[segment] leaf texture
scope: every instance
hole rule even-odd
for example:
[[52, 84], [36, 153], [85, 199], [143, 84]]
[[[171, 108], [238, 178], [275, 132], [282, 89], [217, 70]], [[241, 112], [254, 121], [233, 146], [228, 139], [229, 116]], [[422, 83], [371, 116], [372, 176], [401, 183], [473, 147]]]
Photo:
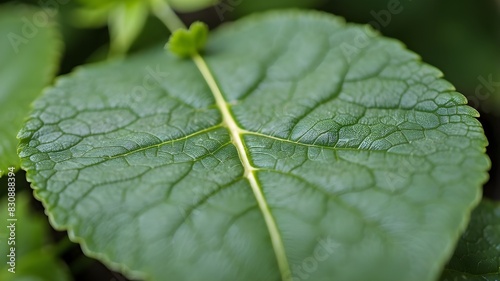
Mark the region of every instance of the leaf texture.
[[[35, 103], [35, 109], [20, 134], [22, 163], [55, 228], [68, 230], [73, 240], [81, 242], [86, 252], [132, 277], [150, 280], [258, 280], [273, 281], [319, 280], [435, 280], [467, 222], [466, 217], [480, 196], [480, 186], [486, 179], [489, 162], [484, 152], [487, 143], [476, 113], [435, 68], [420, 62], [418, 56], [404, 49], [399, 42], [380, 37], [366, 27], [346, 24], [339, 18], [318, 12], [284, 11], [252, 16], [221, 28], [211, 35], [203, 55], [185, 59], [156, 50], [122, 61], [108, 62], [82, 68], [71, 75], [60, 79], [55, 87]], [[357, 55], [346, 55], [344, 44], [360, 47]], [[360, 36], [367, 36], [368, 43], [362, 49], [357, 42]]]
[[476, 281], [493, 281], [500, 280], [500, 207], [498, 203], [492, 202], [484, 199], [483, 202], [476, 208], [472, 214], [471, 221], [466, 231], [461, 238], [451, 260], [446, 267], [440, 280], [447, 281], [459, 281], [463, 280]]

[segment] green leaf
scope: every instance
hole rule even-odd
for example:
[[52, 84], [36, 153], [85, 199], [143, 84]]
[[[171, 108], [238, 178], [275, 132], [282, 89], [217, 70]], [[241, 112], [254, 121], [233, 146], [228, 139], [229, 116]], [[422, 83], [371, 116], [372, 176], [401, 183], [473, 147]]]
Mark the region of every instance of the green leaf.
[[200, 52], [205, 46], [207, 41], [208, 33], [208, 26], [201, 22], [195, 22], [190, 26], [189, 30], [184, 29], [180, 29], [174, 32], [171, 36], [167, 45], [167, 48], [173, 53], [181, 57], [190, 57]]
[[148, 1], [136, 0], [110, 0], [108, 1], [80, 0], [82, 7], [73, 11], [73, 24], [80, 27], [97, 27], [108, 23], [110, 36], [110, 54], [114, 56], [123, 56], [129, 49], [143, 29], [149, 14], [149, 5]]
[[149, 9], [147, 2], [141, 1], [128, 1], [130, 2], [118, 3], [110, 13], [109, 18], [109, 27], [111, 43], [111, 53], [117, 55], [121, 55], [126, 53], [136, 38], [142, 30], [144, 26], [149, 13]]
[[14, 274], [8, 271], [7, 268], [2, 268], [0, 275], [0, 280], [7, 281], [67, 281], [72, 280], [68, 268], [58, 259], [52, 254], [42, 250], [33, 252], [29, 255], [22, 258], [17, 261], [16, 271]]
[[[441, 71], [423, 63], [397, 41], [380, 37], [361, 25], [347, 25], [339, 18], [319, 12], [287, 11], [253, 16], [224, 27], [211, 34], [203, 57], [195, 54], [192, 59], [181, 59], [170, 53], [156, 50], [124, 60], [85, 67], [59, 81], [56, 86], [34, 104], [35, 110], [20, 133], [22, 165], [56, 228], [69, 230], [72, 239], [81, 243], [87, 254], [132, 277], [153, 280], [256, 280], [271, 281], [322, 280], [423, 281], [436, 279], [447, 261], [472, 209], [480, 198], [480, 186], [486, 180], [489, 161], [484, 152], [487, 142], [475, 111], [466, 105], [466, 99], [441, 77]], [[346, 44], [359, 49], [355, 56], [345, 51]]]
[[44, 87], [51, 81], [55, 72], [58, 59], [60, 55], [61, 45], [56, 29], [52, 25], [50, 16], [44, 11], [22, 6], [12, 7], [14, 6], [0, 6], [0, 57], [0, 177], [12, 166], [18, 168], [20, 164], [16, 150], [18, 143], [16, 135], [29, 111], [29, 105], [41, 92]]
[[500, 204], [485, 200], [472, 213], [471, 221], [466, 231], [462, 236], [451, 260], [446, 267], [441, 280], [445, 281], [474, 280], [482, 281], [486, 280], [491, 281], [500, 280]]
[[[37, 216], [33, 216], [29, 209], [29, 199], [28, 194], [21, 193], [16, 195], [16, 210], [15, 214], [19, 222], [16, 227], [16, 257], [22, 257], [33, 251], [40, 249], [46, 242], [46, 235], [49, 229], [47, 224], [44, 220], [44, 217]], [[9, 258], [2, 254], [6, 253], [10, 247], [5, 241], [7, 241], [10, 233], [8, 229], [4, 226], [0, 232], [0, 237], [2, 242], [0, 245], [0, 250], [1, 254], [0, 259], [2, 270]], [[9, 218], [7, 210], [8, 208], [8, 204], [7, 197], [3, 197], [0, 203], [0, 207], [2, 211], [0, 214], [0, 218], [2, 222], [6, 222]]]

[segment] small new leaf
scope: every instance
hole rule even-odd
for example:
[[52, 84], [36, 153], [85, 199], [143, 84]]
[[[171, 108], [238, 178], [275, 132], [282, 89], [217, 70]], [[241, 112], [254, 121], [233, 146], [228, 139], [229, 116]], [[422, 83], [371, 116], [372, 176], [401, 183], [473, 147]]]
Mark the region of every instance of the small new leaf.
[[202, 51], [206, 44], [208, 36], [208, 27], [205, 23], [199, 22], [195, 22], [190, 26], [189, 30], [185, 29], [180, 29], [174, 32], [171, 36], [167, 45], [167, 48], [173, 53], [181, 57], [190, 57]]

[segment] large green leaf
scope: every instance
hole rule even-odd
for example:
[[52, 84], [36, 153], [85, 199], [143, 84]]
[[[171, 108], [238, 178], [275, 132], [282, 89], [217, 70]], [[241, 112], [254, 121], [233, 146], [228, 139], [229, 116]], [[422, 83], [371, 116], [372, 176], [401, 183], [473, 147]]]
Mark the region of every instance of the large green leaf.
[[[133, 277], [155, 280], [384, 280], [426, 281], [437, 278], [467, 222], [468, 213], [480, 198], [480, 186], [486, 179], [489, 162], [484, 153], [487, 142], [476, 113], [435, 68], [420, 62], [418, 56], [404, 49], [399, 42], [379, 37], [364, 27], [346, 24], [340, 19], [324, 13], [289, 11], [253, 16], [222, 28], [211, 35], [203, 56], [185, 59], [157, 50], [122, 61], [108, 62], [82, 68], [70, 76], [61, 78], [55, 87], [35, 103], [35, 109], [20, 135], [22, 164], [56, 228], [69, 230], [72, 239], [81, 243], [88, 254]], [[360, 52], [350, 58], [345, 52], [345, 44], [359, 47]], [[361, 48], [359, 38], [364, 36], [367, 43]]]
[[9, 166], [19, 167], [19, 161], [16, 151], [18, 142], [16, 135], [29, 111], [29, 105], [41, 92], [43, 88], [50, 82], [54, 74], [61, 47], [61, 43], [55, 29], [52, 25], [50, 16], [44, 11], [21, 6], [0, 6], [0, 56], [0, 177], [4, 174]]
[[485, 200], [472, 213], [471, 221], [466, 231], [461, 238], [451, 260], [446, 267], [441, 280], [446, 281], [457, 281], [461, 280], [480, 281], [493, 281], [500, 280], [500, 204]]

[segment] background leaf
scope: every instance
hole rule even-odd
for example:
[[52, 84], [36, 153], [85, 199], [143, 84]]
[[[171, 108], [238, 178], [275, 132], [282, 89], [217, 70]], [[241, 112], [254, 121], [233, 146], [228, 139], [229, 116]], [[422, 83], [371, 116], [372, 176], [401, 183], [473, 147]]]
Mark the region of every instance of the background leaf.
[[150, 6], [148, 1], [134, 0], [128, 0], [124, 1], [120, 0], [101, 1], [87, 0], [80, 0], [82, 7], [74, 10], [72, 22], [77, 26], [84, 27], [97, 27], [108, 24], [110, 39], [110, 55], [115, 56], [121, 56], [125, 55], [138, 36], [142, 32], [149, 14]]
[[220, 1], [216, 0], [164, 0], [170, 5], [177, 10], [183, 12], [195, 11], [215, 5]]
[[136, 38], [143, 29], [145, 23], [149, 13], [149, 6], [147, 2], [141, 1], [134, 1], [132, 2], [120, 3], [110, 12], [109, 19], [109, 27], [111, 43], [111, 53], [117, 55], [122, 55], [126, 53]]
[[451, 260], [446, 267], [441, 278], [442, 281], [457, 281], [461, 280], [480, 281], [494, 281], [500, 279], [500, 204], [486, 200], [485, 199], [472, 213], [471, 221], [466, 231], [461, 238]]
[[55, 73], [56, 64], [60, 55], [61, 45], [57, 31], [53, 26], [52, 19], [46, 11], [38, 10], [24, 6], [0, 6], [0, 56], [0, 122], [0, 178], [10, 166], [19, 167], [19, 161], [16, 150], [18, 142], [16, 135], [28, 113], [30, 103], [40, 94], [42, 90], [52, 79]]
[[[69, 230], [72, 239], [81, 243], [87, 253], [134, 278], [185, 280], [290, 280], [295, 279], [326, 280], [435, 280], [451, 253], [455, 242], [467, 222], [466, 217], [480, 197], [480, 186], [486, 179], [489, 162], [484, 153], [486, 142], [476, 111], [465, 105], [466, 99], [444, 80], [438, 70], [420, 62], [417, 55], [405, 50], [399, 42], [379, 37], [369, 29], [354, 25], [346, 25], [339, 18], [316, 12], [280, 12], [251, 17], [220, 29], [210, 39], [203, 58], [182, 60], [158, 50], [125, 60], [99, 64], [84, 68], [65, 78], [35, 104], [35, 110], [19, 136], [22, 140], [20, 155], [38, 197], [42, 200], [55, 227]], [[285, 269], [277, 267], [287, 262], [292, 276]], [[365, 37], [366, 44], [360, 45], [359, 37]]]
[[[28, 193], [24, 192], [16, 194], [16, 216], [17, 220], [16, 225], [16, 273], [12, 273], [7, 270], [9, 247], [6, 241], [10, 234], [5, 226], [0, 229], [0, 260], [1, 264], [0, 269], [0, 280], [5, 281], [38, 280], [36, 281], [66, 281], [72, 279], [65, 264], [58, 259], [53, 247], [47, 245], [50, 233], [50, 228], [45, 217], [39, 214], [35, 214], [30, 210]], [[7, 206], [7, 197], [3, 197], [0, 204], [1, 210], [5, 210], [0, 213], [0, 220], [5, 223], [8, 219]]]

